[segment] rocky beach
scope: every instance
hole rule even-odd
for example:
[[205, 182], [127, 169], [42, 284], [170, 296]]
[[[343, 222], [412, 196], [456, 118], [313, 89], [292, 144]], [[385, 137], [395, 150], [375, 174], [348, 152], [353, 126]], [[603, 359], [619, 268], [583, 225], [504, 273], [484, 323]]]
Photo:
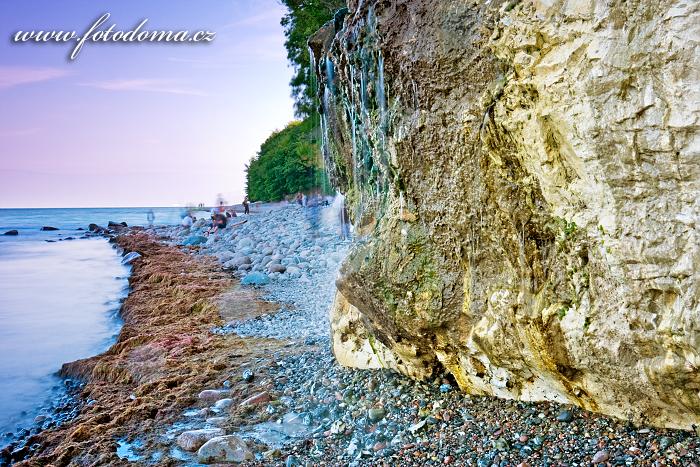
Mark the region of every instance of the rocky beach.
[[[186, 2], [119, 2], [119, 21], [159, 14], [158, 24], [199, 23], [217, 42], [208, 47], [131, 47], [128, 52], [104, 47], [75, 71], [36, 52], [35, 45], [7, 50], [11, 64], [0, 64], [0, 93], [28, 86], [9, 103], [0, 152], [9, 154], [0, 226], [0, 467], [149, 465], [420, 466], [700, 466], [700, 0], [256, 0], [191, 5]], [[1, 27], [83, 18], [85, 5], [65, 6], [39, 0], [43, 8], [13, 5]], [[70, 119], [51, 117], [72, 108], [94, 108], [99, 118], [83, 119], [84, 131], [71, 132]]]
[[28, 433], [23, 442], [3, 455], [23, 465], [186, 465], [243, 463], [247, 465], [541, 465], [696, 465], [700, 454], [700, 440], [695, 432], [653, 428], [550, 402], [534, 403], [463, 394], [450, 374], [439, 374], [419, 382], [388, 369], [361, 370], [341, 367], [332, 356], [329, 319], [338, 269], [352, 242], [340, 238], [335, 208], [288, 205], [234, 219], [226, 230], [208, 238], [202, 235], [207, 227], [202, 221], [191, 228], [122, 229], [113, 240], [127, 253], [139, 253], [132, 263], [131, 292], [122, 307], [124, 326], [115, 345], [100, 356], [64, 365], [62, 375], [83, 382], [75, 417], [59, 427]]

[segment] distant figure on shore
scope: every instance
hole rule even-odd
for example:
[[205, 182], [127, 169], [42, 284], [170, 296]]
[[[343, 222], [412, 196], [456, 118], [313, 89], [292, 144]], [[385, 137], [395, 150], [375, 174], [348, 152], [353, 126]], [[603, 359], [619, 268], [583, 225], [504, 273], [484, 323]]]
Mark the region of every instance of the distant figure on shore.
[[349, 218], [346, 205], [343, 199], [342, 205], [340, 211], [340, 216], [341, 238], [344, 240], [350, 238], [350, 225]]
[[224, 213], [220, 212], [216, 212], [216, 210], [212, 208], [212, 221], [209, 229], [205, 235], [208, 236], [211, 234], [217, 234], [218, 230], [226, 228], [227, 224], [227, 217]]
[[155, 219], [155, 215], [152, 209], [147, 212], [147, 220], [149, 227], [152, 227]]
[[301, 206], [302, 206], [302, 193], [300, 192], [298, 192], [295, 198], [296, 202]]
[[244, 208], [244, 214], [249, 215], [250, 213], [249, 205], [250, 205], [249, 199], [246, 195], [242, 203]]

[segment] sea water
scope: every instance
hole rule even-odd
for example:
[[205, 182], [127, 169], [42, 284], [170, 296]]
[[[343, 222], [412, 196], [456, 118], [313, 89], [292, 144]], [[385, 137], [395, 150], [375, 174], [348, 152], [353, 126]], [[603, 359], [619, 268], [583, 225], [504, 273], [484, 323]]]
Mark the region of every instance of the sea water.
[[[121, 302], [128, 292], [129, 267], [121, 264], [120, 252], [102, 238], [79, 239], [90, 222], [105, 226], [109, 221], [126, 222], [130, 225], [146, 225], [148, 208], [122, 209], [0, 209], [0, 446], [5, 444], [4, 434], [27, 427], [61, 390], [62, 385], [56, 374], [63, 363], [95, 355], [107, 349], [115, 339], [120, 327], [118, 313]], [[180, 210], [176, 208], [153, 208], [156, 224], [172, 224], [180, 221]], [[13, 229], [20, 231], [18, 236], [3, 236], [4, 232]], [[40, 231], [42, 226], [57, 227], [58, 231]]]

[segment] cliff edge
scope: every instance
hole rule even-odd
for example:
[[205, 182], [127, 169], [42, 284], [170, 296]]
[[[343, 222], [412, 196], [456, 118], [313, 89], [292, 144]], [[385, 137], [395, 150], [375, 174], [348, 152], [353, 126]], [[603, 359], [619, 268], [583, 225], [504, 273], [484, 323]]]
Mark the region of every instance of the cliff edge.
[[320, 83], [324, 157], [332, 177], [346, 196], [358, 239], [341, 272], [333, 317], [334, 354], [342, 364], [361, 367], [390, 367], [420, 379], [444, 366], [465, 392], [526, 400], [555, 400], [638, 422], [685, 429], [700, 423], [700, 235], [700, 194], [699, 75], [700, 3], [667, 0], [614, 2], [580, 0], [478, 1], [349, 1], [349, 13], [341, 12], [309, 42]]

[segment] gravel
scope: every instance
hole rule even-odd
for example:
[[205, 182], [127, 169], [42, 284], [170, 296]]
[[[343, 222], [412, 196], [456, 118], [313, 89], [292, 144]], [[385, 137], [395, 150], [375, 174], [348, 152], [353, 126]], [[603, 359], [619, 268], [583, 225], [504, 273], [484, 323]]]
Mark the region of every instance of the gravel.
[[[358, 370], [341, 367], [335, 361], [330, 350], [328, 312], [334, 296], [336, 271], [351, 245], [337, 238], [338, 226], [332, 222], [308, 223], [308, 213], [299, 208], [288, 208], [271, 212], [231, 238], [204, 248], [203, 252], [221, 255], [223, 261], [230, 261], [231, 253], [221, 254], [235, 242], [248, 254], [255, 269], [264, 270], [271, 256], [279, 264], [310, 264], [295, 277], [277, 273], [270, 274], [271, 282], [263, 287], [266, 299], [280, 303], [283, 307], [278, 313], [253, 320], [229, 323], [212, 331], [220, 333], [234, 332], [244, 336], [288, 339], [308, 345], [308, 350], [293, 356], [274, 356], [274, 364], [245, 376], [250, 381], [274, 381], [270, 405], [261, 404], [258, 410], [267, 412], [268, 423], [242, 424], [236, 428], [238, 434], [256, 446], [254, 465], [385, 465], [398, 466], [421, 465], [515, 466], [638, 465], [670, 465], [697, 466], [700, 458], [700, 439], [692, 432], [639, 427], [577, 408], [549, 402], [534, 403], [467, 395], [461, 392], [450, 375], [442, 374], [428, 381], [418, 382], [388, 370]], [[283, 428], [290, 433], [278, 443], [264, 444], [259, 434]], [[333, 219], [331, 207], [317, 213], [324, 220]], [[266, 226], [261, 235], [273, 235], [266, 242], [258, 235], [261, 220]]]

